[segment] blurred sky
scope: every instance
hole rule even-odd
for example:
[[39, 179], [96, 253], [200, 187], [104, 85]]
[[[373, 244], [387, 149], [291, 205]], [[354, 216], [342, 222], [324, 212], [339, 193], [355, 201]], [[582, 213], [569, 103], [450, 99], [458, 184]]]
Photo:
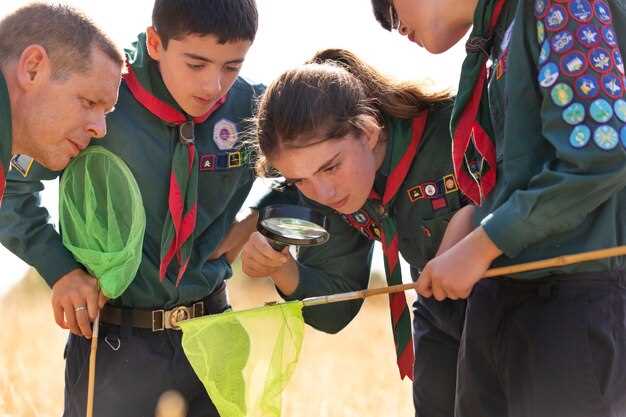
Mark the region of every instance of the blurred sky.
[[[395, 33], [390, 33], [379, 27], [372, 14], [369, 0], [256, 0], [259, 11], [259, 28], [256, 40], [247, 57], [242, 75], [255, 81], [267, 83], [283, 71], [304, 62], [318, 50], [329, 47], [338, 47], [350, 49], [378, 69], [399, 79], [411, 79], [424, 82], [427, 88], [435, 90], [444, 89], [456, 91], [464, 51], [462, 42], [445, 54], [433, 56]], [[122, 45], [127, 45], [150, 24], [152, 0], [111, 0], [105, 1], [83, 0], [69, 0], [64, 2], [82, 10]], [[28, 266], [0, 245], [0, 295], [4, 292], [23, 275]], [[43, 204], [49, 208], [53, 223], [57, 218], [57, 186], [55, 182], [47, 183], [42, 196]], [[0, 0], [0, 18], [30, 2], [21, 0]], [[263, 186], [256, 186], [253, 192], [259, 193]]]

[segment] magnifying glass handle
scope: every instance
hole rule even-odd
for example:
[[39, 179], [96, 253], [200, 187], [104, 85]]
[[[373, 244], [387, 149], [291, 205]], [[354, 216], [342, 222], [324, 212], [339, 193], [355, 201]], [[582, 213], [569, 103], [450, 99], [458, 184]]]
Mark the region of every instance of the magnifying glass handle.
[[282, 243], [275, 240], [269, 239], [268, 238], [268, 242], [273, 249], [279, 252], [282, 252], [283, 249], [288, 246]]

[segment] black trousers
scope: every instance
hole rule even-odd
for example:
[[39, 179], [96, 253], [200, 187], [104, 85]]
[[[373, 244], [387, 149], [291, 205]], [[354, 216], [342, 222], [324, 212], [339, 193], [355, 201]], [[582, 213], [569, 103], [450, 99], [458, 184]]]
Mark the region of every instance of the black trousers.
[[[220, 417], [202, 384], [193, 371], [183, 352], [181, 344], [182, 331], [168, 330], [154, 333], [150, 330], [115, 326], [101, 324], [98, 343], [94, 399], [94, 417], [154, 417], [158, 398], [165, 390], [177, 390], [186, 400], [188, 408], [187, 417]], [[86, 409], [89, 353], [91, 341], [71, 334], [66, 345], [65, 400], [64, 417], [84, 417]]]
[[525, 281], [505, 279], [486, 279], [476, 285], [468, 301], [465, 323], [459, 353], [456, 404], [456, 417], [626, 417], [626, 275], [622, 273], [592, 273], [555, 276], [537, 281]]
[[420, 298], [414, 304], [414, 344], [415, 354], [413, 396], [416, 417], [452, 417], [454, 413], [457, 365], [457, 358], [465, 313], [466, 303], [463, 299], [458, 301], [448, 300], [440, 302], [432, 298]]

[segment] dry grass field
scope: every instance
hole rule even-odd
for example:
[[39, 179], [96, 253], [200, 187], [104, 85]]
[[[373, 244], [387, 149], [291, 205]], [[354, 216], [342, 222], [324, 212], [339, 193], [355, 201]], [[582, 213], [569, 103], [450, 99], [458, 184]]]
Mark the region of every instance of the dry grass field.
[[[357, 318], [345, 329], [337, 335], [328, 335], [307, 327], [299, 364], [294, 376], [284, 395], [283, 416], [288, 417], [368, 417], [401, 417], [413, 415], [410, 381], [400, 382], [395, 364], [386, 297], [375, 297], [366, 301]], [[0, 300], [0, 315], [2, 322], [0, 333], [0, 417], [47, 417], [60, 416], [62, 411], [64, 363], [62, 355], [66, 334], [54, 324], [49, 301], [50, 291], [36, 273], [30, 273]], [[279, 299], [271, 285], [265, 280], [253, 280], [239, 275], [229, 282], [230, 300], [235, 309], [259, 306], [265, 302]]]

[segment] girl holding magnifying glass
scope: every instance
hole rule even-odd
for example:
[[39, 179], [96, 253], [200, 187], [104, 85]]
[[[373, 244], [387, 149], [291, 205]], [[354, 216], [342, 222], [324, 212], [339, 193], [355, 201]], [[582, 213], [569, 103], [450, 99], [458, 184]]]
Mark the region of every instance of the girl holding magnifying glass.
[[[284, 298], [290, 300], [363, 289], [368, 285], [373, 242], [378, 239], [383, 245], [387, 280], [390, 285], [401, 283], [398, 253], [410, 264], [414, 280], [426, 262], [469, 232], [471, 209], [459, 192], [452, 168], [449, 123], [454, 98], [446, 94], [427, 94], [414, 84], [392, 82], [346, 50], [326, 50], [317, 54], [310, 63], [286, 72], [270, 85], [260, 101], [257, 122], [258, 168], [262, 174], [272, 169], [278, 170], [288, 183], [297, 187], [305, 203], [317, 207], [328, 216], [330, 239], [325, 245], [300, 248], [296, 260], [285, 250], [276, 252], [259, 232], [251, 236], [242, 253], [243, 270], [251, 277], [271, 277]], [[421, 298], [414, 305], [413, 338], [409, 311], [403, 294], [390, 296], [391, 319], [400, 374], [414, 379], [414, 401], [417, 415], [453, 416], [458, 347], [465, 309], [464, 301]], [[335, 333], [346, 326], [358, 312], [362, 302], [355, 301], [308, 308], [303, 312], [307, 323], [323, 331]]]

